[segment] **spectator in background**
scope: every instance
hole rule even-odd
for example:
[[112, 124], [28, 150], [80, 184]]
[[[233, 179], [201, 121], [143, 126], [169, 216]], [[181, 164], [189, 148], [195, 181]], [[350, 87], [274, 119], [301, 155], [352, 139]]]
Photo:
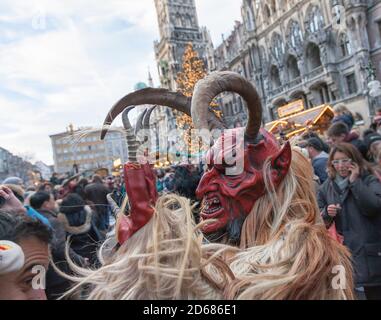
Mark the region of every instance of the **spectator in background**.
[[41, 191], [49, 193], [53, 193], [53, 189], [54, 187], [52, 183], [48, 182], [43, 182], [38, 188], [37, 190], [38, 192]]
[[327, 170], [328, 155], [327, 153], [323, 151], [323, 147], [321, 143], [318, 139], [314, 138], [310, 138], [307, 142], [306, 148], [307, 148], [308, 153], [310, 160], [311, 158], [313, 168], [314, 168], [315, 175], [319, 177], [320, 183], [324, 183], [328, 177]]
[[54, 186], [59, 185], [62, 183], [62, 180], [58, 178], [58, 174], [57, 173], [53, 173], [51, 179], [50, 177], [50, 181]]
[[175, 184], [174, 177], [175, 176], [174, 169], [172, 168], [168, 169], [164, 176], [163, 180], [164, 184], [164, 188], [163, 192], [168, 193], [169, 193], [173, 192], [175, 188]]
[[43, 270], [47, 270], [49, 265], [49, 251], [48, 246], [51, 239], [51, 232], [44, 224], [39, 221], [31, 219], [24, 215], [16, 215], [10, 212], [0, 210], [0, 237], [1, 241], [0, 258], [0, 300], [46, 300], [45, 290], [41, 288], [33, 288], [32, 283], [32, 279], [37, 276], [45, 276], [41, 270], [38, 274], [32, 269], [36, 266], [44, 268]]
[[330, 128], [328, 129], [327, 134], [327, 141], [331, 148], [341, 143], [349, 143], [356, 147], [357, 149], [365, 160], [367, 157], [367, 150], [365, 145], [362, 140], [359, 139], [359, 134], [352, 132], [351, 134], [348, 127], [345, 123], [341, 122], [337, 122], [332, 124]]
[[82, 199], [85, 199], [86, 196], [85, 191], [86, 186], [90, 183], [89, 182], [86, 178], [81, 178], [78, 182], [74, 190], [74, 193], [79, 195]]
[[96, 228], [93, 213], [91, 209], [79, 195], [75, 194], [70, 194], [63, 199], [60, 208], [60, 212], [58, 215], [58, 219], [62, 224], [68, 236], [70, 236], [70, 246], [73, 251], [83, 257], [88, 259], [91, 266], [96, 266], [100, 264], [97, 258], [97, 254], [98, 244], [105, 239]]
[[15, 194], [9, 187], [0, 185], [0, 196], [4, 199], [2, 205], [1, 203], [0, 209], [5, 210], [14, 214], [24, 214], [28, 216], [33, 219], [37, 219], [49, 227], [51, 227], [49, 220], [32, 208], [28, 206], [23, 206], [23, 197], [17, 196]]
[[8, 177], [1, 183], [4, 185], [17, 185], [21, 187], [23, 189], [25, 189], [24, 183], [22, 179], [18, 177]]
[[115, 180], [113, 176], [112, 175], [107, 177], [105, 183], [106, 187], [108, 187], [110, 193], [114, 191], [115, 187]]
[[351, 113], [345, 105], [341, 103], [342, 104], [339, 104], [335, 105], [334, 109], [334, 117], [332, 121], [332, 123], [342, 122], [346, 124], [348, 128], [348, 129], [350, 132], [355, 122], [353, 114]]
[[379, 109], [376, 114], [370, 127], [373, 131], [379, 133], [377, 134], [381, 134], [381, 109]]
[[95, 213], [95, 220], [96, 226], [103, 234], [107, 233], [109, 226], [109, 218], [110, 220], [109, 211], [109, 205], [107, 199], [107, 194], [109, 193], [109, 189], [103, 184], [102, 178], [98, 175], [94, 175], [91, 183], [85, 187], [85, 200], [91, 202], [92, 209]]
[[[48, 219], [52, 227], [53, 233], [53, 238], [51, 248], [53, 261], [57, 267], [67, 274], [70, 274], [70, 269], [67, 263], [65, 253], [66, 233], [62, 224], [57, 218], [58, 212], [58, 207], [54, 199], [53, 195], [45, 192], [37, 192], [31, 196], [30, 201], [31, 206], [46, 218]], [[49, 268], [47, 275], [47, 285], [46, 292], [49, 299], [56, 299], [70, 288], [71, 282], [57, 273], [53, 268]], [[77, 254], [70, 248], [69, 255], [78, 265], [86, 265], [84, 258]]]
[[378, 151], [381, 147], [381, 135], [373, 132], [371, 131], [367, 131], [364, 135], [364, 142], [366, 146], [367, 150], [368, 160], [375, 163], [375, 159], [377, 155]]
[[195, 192], [200, 181], [201, 177], [195, 169], [189, 165], [180, 165], [175, 168], [174, 176], [173, 178], [174, 184], [174, 188], [173, 192], [174, 192], [193, 201], [197, 201]]
[[165, 175], [163, 170], [159, 169], [156, 171], [157, 175], [156, 185], [158, 193], [159, 193], [163, 192], [164, 188], [164, 175]]
[[328, 160], [328, 169], [329, 177], [319, 190], [318, 195], [318, 204], [327, 227], [331, 227], [334, 221], [337, 232], [343, 237], [343, 242], [350, 250], [353, 256], [356, 288], [364, 287], [366, 299], [381, 299], [381, 256], [377, 253], [381, 252], [381, 183], [374, 175], [368, 163], [364, 160], [359, 152], [352, 144], [343, 143], [333, 147]]
[[302, 140], [305, 140], [304, 146], [303, 144], [302, 147], [305, 147], [306, 143], [307, 140], [311, 138], [315, 138], [319, 140], [319, 141], [323, 147], [323, 151], [327, 153], [328, 154], [330, 150], [328, 144], [316, 133], [312, 131], [306, 131], [302, 136]]

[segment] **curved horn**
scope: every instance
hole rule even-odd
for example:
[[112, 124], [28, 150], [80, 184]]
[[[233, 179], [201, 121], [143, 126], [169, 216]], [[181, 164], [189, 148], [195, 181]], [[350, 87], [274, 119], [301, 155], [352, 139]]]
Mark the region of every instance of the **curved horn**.
[[147, 114], [148, 109], [145, 109], [145, 110], [141, 112], [137, 120], [135, 128], [135, 137], [142, 128], [143, 130], [143, 119], [144, 119], [146, 114]]
[[191, 98], [187, 97], [182, 94], [178, 92], [171, 92], [166, 89], [146, 88], [129, 94], [124, 97], [114, 105], [108, 114], [105, 120], [103, 125], [103, 129], [101, 133], [101, 139], [103, 139], [107, 133], [109, 127], [117, 116], [124, 111], [124, 109], [130, 106], [135, 105], [135, 106], [148, 104], [155, 105], [167, 106], [189, 115], [191, 114]]
[[248, 116], [248, 123], [245, 131], [245, 135], [250, 141], [255, 140], [260, 129], [262, 118], [262, 108], [260, 98], [254, 86], [247, 80], [238, 74], [233, 72], [215, 72], [201, 80], [196, 84], [193, 96], [191, 111], [194, 124], [198, 129], [203, 129], [208, 128], [208, 121], [209, 105], [216, 96], [225, 91], [237, 93], [247, 102]]
[[144, 116], [143, 123], [143, 129], [147, 129], [146, 130], [150, 129], [150, 120], [152, 113], [156, 107], [157, 106], [154, 106], [149, 108], [148, 107], [146, 115]]
[[128, 157], [129, 161], [134, 162], [138, 161], [137, 160], [137, 150], [139, 146], [139, 144], [136, 139], [133, 128], [129, 120], [128, 116], [129, 112], [135, 108], [135, 106], [130, 106], [123, 111], [122, 118], [123, 124], [126, 131], [126, 137], [128, 148]]
[[123, 125], [126, 131], [127, 130], [133, 130], [133, 128], [129, 120], [128, 116], [129, 112], [133, 110], [135, 107], [136, 106], [131, 106], [127, 108], [123, 111], [122, 118]]

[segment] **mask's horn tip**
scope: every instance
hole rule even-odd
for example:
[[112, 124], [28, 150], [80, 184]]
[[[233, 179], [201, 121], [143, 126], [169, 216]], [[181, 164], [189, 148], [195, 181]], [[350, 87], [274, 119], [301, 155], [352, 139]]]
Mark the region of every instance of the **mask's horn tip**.
[[110, 125], [110, 124], [105, 123], [102, 128], [100, 139], [103, 140], [104, 140], [105, 137], [108, 131], [108, 129]]

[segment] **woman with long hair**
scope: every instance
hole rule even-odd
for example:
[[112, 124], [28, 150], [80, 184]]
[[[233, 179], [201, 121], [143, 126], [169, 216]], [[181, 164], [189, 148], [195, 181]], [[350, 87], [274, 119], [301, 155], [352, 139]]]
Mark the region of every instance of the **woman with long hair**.
[[351, 250], [354, 266], [356, 287], [364, 287], [366, 298], [371, 299], [381, 299], [381, 185], [377, 177], [373, 175], [371, 167], [363, 158], [357, 149], [350, 144], [343, 143], [334, 147], [331, 151], [328, 163], [329, 178], [320, 188], [318, 194], [319, 206], [327, 227], [331, 227], [334, 222], [337, 233], [343, 237], [343, 243]]

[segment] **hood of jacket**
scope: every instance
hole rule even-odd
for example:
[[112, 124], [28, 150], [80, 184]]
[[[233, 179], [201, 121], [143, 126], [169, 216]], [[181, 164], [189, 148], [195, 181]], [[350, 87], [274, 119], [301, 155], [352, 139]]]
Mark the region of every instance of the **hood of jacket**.
[[62, 224], [66, 232], [71, 233], [69, 234], [77, 235], [87, 233], [91, 228], [92, 216], [93, 214], [91, 209], [89, 206], [85, 206], [84, 209], [86, 213], [86, 218], [85, 223], [79, 226], [71, 226], [69, 223], [65, 214], [61, 213], [58, 214], [57, 218]]

